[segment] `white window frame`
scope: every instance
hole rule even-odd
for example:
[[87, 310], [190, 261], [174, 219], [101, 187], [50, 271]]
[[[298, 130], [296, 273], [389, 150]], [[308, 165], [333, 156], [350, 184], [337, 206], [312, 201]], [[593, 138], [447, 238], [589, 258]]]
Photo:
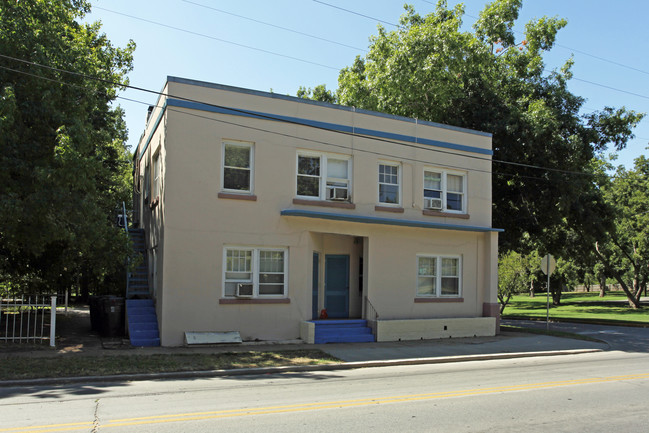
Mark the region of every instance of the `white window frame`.
[[154, 154], [152, 163], [153, 165], [153, 184], [152, 186], [153, 192], [152, 196], [154, 199], [160, 197], [161, 187], [161, 149], [159, 148]]
[[[255, 147], [253, 142], [234, 140], [226, 139], [228, 140], [222, 140], [221, 165], [221, 191], [230, 193], [241, 194], [252, 194], [254, 189], [253, 187], [254, 183], [254, 149]], [[249, 165], [248, 171], [250, 172], [248, 189], [244, 190], [234, 189], [229, 189], [225, 187], [225, 168], [231, 168], [239, 170], [246, 170], [245, 168], [237, 167], [230, 167], [225, 165], [225, 150], [227, 145], [242, 147], [246, 147], [250, 150]]]
[[[446, 255], [424, 254], [417, 254], [416, 259], [415, 295], [419, 298], [450, 298], [448, 299], [462, 298], [463, 294], [462, 278], [463, 270], [462, 256], [458, 255]], [[436, 270], [437, 275], [435, 275], [435, 293], [431, 294], [425, 294], [419, 293], [419, 280], [420, 276], [419, 271], [419, 264], [420, 258], [427, 258], [436, 260]], [[442, 295], [442, 278], [447, 277], [458, 278], [458, 293], [450, 295]], [[458, 276], [446, 276], [442, 275], [442, 263], [443, 259], [452, 259], [458, 261]]]
[[[402, 185], [402, 173], [403, 171], [401, 163], [390, 161], [379, 161], [377, 168], [376, 176], [377, 184], [377, 202], [382, 206], [388, 206], [401, 207], [402, 203], [403, 190]], [[380, 201], [381, 197], [381, 193], [380, 192], [382, 184], [389, 185], [395, 185], [391, 183], [380, 182], [380, 166], [389, 166], [397, 168], [398, 203], [392, 203], [384, 202]]]
[[143, 200], [145, 204], [150, 204], [151, 186], [151, 180], [150, 165], [147, 160], [147, 162], [145, 162], [144, 173], [144, 189]]
[[[245, 283], [253, 285], [253, 291], [252, 298], [267, 299], [283, 299], [288, 297], [288, 280], [289, 276], [288, 271], [289, 250], [285, 247], [257, 247], [233, 245], [223, 247], [222, 276], [222, 298], [237, 299], [236, 294], [232, 295], [226, 294], [226, 283]], [[284, 264], [283, 273], [284, 277], [283, 290], [283, 294], [260, 294], [259, 291], [260, 280], [259, 275], [259, 269], [260, 251], [283, 252], [284, 256]], [[252, 253], [251, 268], [251, 280], [234, 279], [226, 280], [227, 264], [227, 254], [228, 250], [237, 251], [249, 251]]]
[[[333, 200], [328, 198], [328, 187], [329, 183], [346, 183], [347, 189], [347, 200], [342, 200], [345, 202], [352, 202], [352, 157], [349, 155], [324, 153], [305, 151], [298, 151], [296, 158], [295, 193], [297, 198], [309, 200], [340, 201], [340, 200]], [[299, 174], [299, 157], [319, 158], [320, 162], [320, 173], [318, 177], [319, 192], [318, 196], [307, 196], [298, 194], [298, 176], [317, 177], [310, 175], [303, 175]], [[328, 175], [328, 160], [338, 160], [347, 162], [347, 179], [330, 177]]]
[[[423, 171], [422, 184], [422, 201], [423, 199], [422, 208], [425, 209], [425, 198], [426, 200], [425, 191], [425, 180], [427, 172], [439, 173], [441, 177], [441, 195], [442, 205], [441, 212], [461, 214], [467, 214], [467, 172], [454, 171], [431, 167], [425, 167]], [[453, 175], [462, 177], [462, 209], [460, 210], [449, 209], [447, 198], [449, 193], [448, 189], [447, 176], [449, 175]], [[458, 194], [457, 192], [451, 191], [450, 193]]]

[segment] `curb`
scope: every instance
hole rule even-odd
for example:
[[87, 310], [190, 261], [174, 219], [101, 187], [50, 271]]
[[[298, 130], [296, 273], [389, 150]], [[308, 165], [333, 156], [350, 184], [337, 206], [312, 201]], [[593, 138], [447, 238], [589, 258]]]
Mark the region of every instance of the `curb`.
[[375, 367], [383, 367], [409, 365], [439, 364], [475, 361], [499, 360], [532, 357], [570, 355], [603, 352], [603, 349], [577, 349], [573, 350], [559, 350], [549, 351], [504, 353], [469, 355], [449, 356], [429, 358], [418, 358], [353, 362], [347, 362], [335, 364], [269, 367], [198, 371], [113, 375], [103, 376], [62, 377], [34, 379], [0, 381], [0, 388], [11, 387], [58, 385], [94, 382], [122, 382], [146, 380], [155, 380], [217, 377], [251, 375], [261, 375], [296, 372], [331, 371]]

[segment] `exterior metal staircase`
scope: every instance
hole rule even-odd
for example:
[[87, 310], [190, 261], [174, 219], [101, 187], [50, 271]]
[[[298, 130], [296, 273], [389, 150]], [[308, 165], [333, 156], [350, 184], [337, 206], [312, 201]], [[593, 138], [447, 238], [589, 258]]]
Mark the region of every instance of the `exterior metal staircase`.
[[133, 245], [135, 252], [142, 257], [137, 267], [133, 271], [128, 273], [127, 280], [126, 303], [126, 318], [130, 341], [132, 346], [160, 346], [160, 340], [157, 319], [154, 302], [150, 297], [148, 278], [148, 273], [145, 232], [141, 229], [128, 229], [128, 233]]
[[375, 338], [371, 329], [367, 325], [367, 321], [360, 319], [348, 319], [346, 320], [314, 320], [315, 326], [315, 333], [314, 340], [315, 344], [332, 343], [375, 342]]
[[149, 297], [148, 272], [146, 249], [145, 233], [143, 229], [128, 229], [129, 237], [131, 240], [134, 250], [140, 258], [139, 264], [133, 271], [128, 274], [127, 283], [127, 291], [126, 295], [127, 299], [138, 297]]
[[147, 347], [160, 346], [160, 341], [157, 318], [154, 304], [152, 299], [128, 299], [126, 302], [126, 307], [129, 337], [132, 346]]

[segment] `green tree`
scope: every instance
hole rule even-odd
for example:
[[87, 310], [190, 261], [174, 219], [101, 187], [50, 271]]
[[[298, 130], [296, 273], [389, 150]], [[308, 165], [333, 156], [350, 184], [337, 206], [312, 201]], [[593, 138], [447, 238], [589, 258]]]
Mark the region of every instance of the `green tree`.
[[[408, 5], [397, 30], [388, 31], [380, 25], [377, 35], [371, 37], [368, 53], [340, 71], [336, 96], [341, 104], [489, 132], [493, 134], [494, 164], [493, 191], [493, 225], [507, 229], [500, 237], [501, 249], [523, 251], [526, 236], [542, 249], [561, 256], [569, 232], [563, 228], [587, 213], [581, 209], [600, 197], [593, 190], [592, 159], [612, 143], [619, 150], [625, 146], [633, 128], [643, 116], [632, 111], [607, 107], [584, 116], [580, 114], [584, 100], [568, 91], [567, 85], [571, 77], [572, 58], [561, 69], [548, 72], [544, 67], [543, 54], [552, 49], [558, 31], [567, 24], [563, 19], [545, 17], [526, 23], [524, 39], [517, 39], [512, 30], [523, 0], [497, 0], [487, 5], [473, 27], [473, 32], [461, 30], [464, 8], [461, 3], [449, 10], [446, 0], [439, 0], [434, 12], [422, 17]], [[549, 167], [551, 170], [540, 170], [531, 166]]]
[[610, 224], [600, 225], [599, 230], [591, 230], [586, 238], [590, 241], [595, 253], [603, 268], [599, 268], [600, 280], [604, 284], [606, 276], [615, 279], [627, 296], [630, 306], [634, 308], [640, 307], [640, 298], [642, 291], [646, 290], [649, 279], [649, 160], [644, 155], [635, 159], [634, 169], [628, 170], [621, 166], [617, 169], [616, 174], [600, 186], [612, 216]]
[[526, 258], [520, 254], [514, 251], [510, 251], [503, 254], [499, 257], [498, 299], [500, 304], [500, 313], [501, 315], [513, 295], [527, 290], [527, 284], [529, 280], [530, 272]]
[[318, 85], [312, 89], [310, 88], [308, 89], [302, 86], [299, 87], [297, 94], [298, 97], [305, 99], [310, 99], [330, 103], [338, 103], [337, 97], [335, 93], [329, 90], [327, 90], [325, 85]]
[[[100, 23], [83, 24], [79, 21], [90, 11], [90, 2], [83, 0], [44, 0], [20, 1], [0, 0], [0, 214], [0, 277], [32, 286], [39, 282], [50, 290], [59, 287], [68, 287], [80, 277], [90, 285], [99, 283], [123, 266], [128, 247], [126, 237], [114, 224], [114, 207], [129, 198], [130, 156], [125, 144], [127, 133], [121, 108], [112, 105], [121, 86], [127, 83], [126, 75], [132, 68], [133, 42], [124, 48], [115, 48], [100, 30]], [[28, 282], [23, 279], [26, 274], [31, 276]]]

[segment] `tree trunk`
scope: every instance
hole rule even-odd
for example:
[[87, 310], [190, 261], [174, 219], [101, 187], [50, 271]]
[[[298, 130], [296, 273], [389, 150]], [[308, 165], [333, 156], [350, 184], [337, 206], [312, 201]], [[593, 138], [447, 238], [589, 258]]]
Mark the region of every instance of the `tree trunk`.
[[81, 277], [79, 281], [79, 285], [81, 294], [81, 302], [86, 303], [89, 301], [89, 279], [86, 275], [85, 272]]
[[534, 279], [531, 279], [530, 282], [529, 292], [529, 296], [533, 298], [535, 295]]

